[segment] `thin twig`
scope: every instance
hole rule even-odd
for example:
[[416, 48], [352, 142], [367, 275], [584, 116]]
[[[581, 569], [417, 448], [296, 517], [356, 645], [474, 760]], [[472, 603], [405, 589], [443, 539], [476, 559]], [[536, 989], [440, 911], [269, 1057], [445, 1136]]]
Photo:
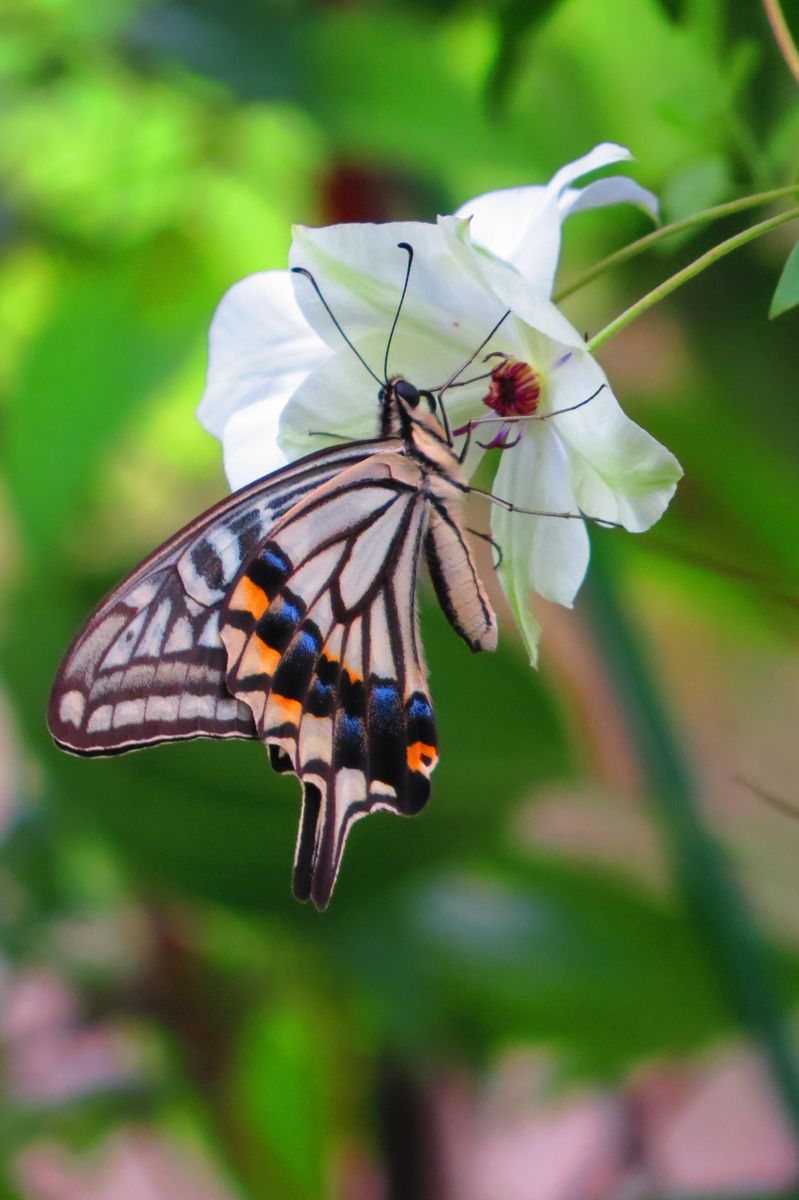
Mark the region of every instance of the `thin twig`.
[[799, 206], [765, 220], [737, 234], [714, 247], [656, 287], [623, 312], [595, 335], [587, 344], [588, 351], [593, 352], [627, 325], [702, 271], [732, 251], [790, 221], [799, 218]]
[[654, 230], [601, 260], [571, 282], [558, 290], [553, 297], [555, 303], [560, 303], [563, 299], [577, 291], [605, 272], [628, 261], [666, 238], [689, 229], [769, 203], [799, 192], [799, 182], [723, 203], [690, 215]]
[[778, 48], [782, 57], [795, 80], [799, 84], [799, 51], [788, 26], [780, 4], [778, 0], [763, 0], [763, 6]]

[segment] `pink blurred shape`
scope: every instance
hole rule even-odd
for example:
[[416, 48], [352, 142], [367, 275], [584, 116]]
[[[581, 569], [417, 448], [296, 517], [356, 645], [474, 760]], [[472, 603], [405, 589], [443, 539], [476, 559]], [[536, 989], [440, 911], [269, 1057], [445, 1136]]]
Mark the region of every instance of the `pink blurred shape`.
[[143, 1065], [143, 1051], [138, 1041], [124, 1030], [110, 1023], [80, 1024], [77, 1000], [71, 989], [54, 973], [43, 970], [32, 970], [23, 974], [7, 977], [0, 993], [0, 1038], [3, 1044], [6, 1085], [10, 1097], [15, 1103], [40, 1107], [53, 1106], [104, 1090], [133, 1084], [140, 1078]]
[[445, 1086], [439, 1111], [443, 1124], [447, 1194], [455, 1200], [579, 1200], [604, 1200], [613, 1196], [624, 1171], [627, 1145], [626, 1113], [619, 1097], [599, 1090], [561, 1091], [553, 1083], [552, 1061], [542, 1054], [519, 1052], [505, 1056], [475, 1110], [474, 1097], [451, 1083]]
[[119, 1131], [100, 1145], [87, 1157], [79, 1158], [54, 1145], [42, 1142], [28, 1147], [17, 1159], [16, 1174], [20, 1189], [27, 1200], [232, 1200], [232, 1194], [219, 1179], [211, 1164], [192, 1148], [172, 1143], [153, 1130], [141, 1128]]
[[799, 1147], [776, 1100], [761, 1062], [753, 1053], [733, 1048], [695, 1069], [652, 1068], [638, 1078], [630, 1090], [650, 1166], [650, 1180], [655, 1192], [713, 1195], [780, 1192], [799, 1183]]
[[644, 1196], [734, 1197], [744, 1194], [784, 1194], [799, 1183], [799, 1148], [773, 1093], [768, 1076], [754, 1052], [733, 1045], [724, 1052], [683, 1066], [653, 1065], [642, 1070], [615, 1092], [559, 1087], [556, 1061], [544, 1053], [516, 1052], [503, 1058], [479, 1096], [470, 1084], [450, 1078], [438, 1087], [438, 1112], [447, 1200], [616, 1200]]

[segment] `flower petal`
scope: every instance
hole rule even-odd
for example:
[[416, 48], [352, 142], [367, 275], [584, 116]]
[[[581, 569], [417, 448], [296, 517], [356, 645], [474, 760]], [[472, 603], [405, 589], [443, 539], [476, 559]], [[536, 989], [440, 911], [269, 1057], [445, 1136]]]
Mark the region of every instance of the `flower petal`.
[[660, 517], [674, 494], [682, 469], [674, 456], [654, 438], [625, 415], [612, 392], [600, 367], [585, 349], [572, 354], [550, 373], [547, 401], [550, 411], [556, 412], [587, 399], [604, 383], [602, 390], [588, 403], [573, 411], [554, 416], [547, 423], [555, 427], [566, 448], [572, 486], [581, 511], [592, 517], [622, 524], [633, 533], [646, 530]]
[[572, 182], [606, 166], [621, 161], [631, 161], [633, 157], [631, 153], [627, 148], [615, 143], [606, 142], [599, 144], [584, 155], [560, 168], [550, 180], [548, 187], [559, 194]]
[[[325, 445], [324, 433], [335, 435], [326, 441], [371, 439], [377, 435], [378, 415], [377, 384], [368, 377], [348, 347], [344, 346], [339, 353], [332, 355], [305, 379], [283, 410], [280, 417], [278, 438], [281, 449], [289, 459], [293, 460]], [[376, 344], [376, 336], [360, 342], [367, 352]]]
[[581, 189], [570, 188], [561, 193], [558, 203], [558, 207], [561, 219], [576, 212], [623, 203], [629, 203], [642, 209], [655, 219], [659, 220], [659, 201], [655, 194], [644, 188], [631, 178], [626, 176], [611, 176], [594, 181]]
[[287, 458], [278, 445], [278, 428], [283, 404], [274, 396], [234, 411], [226, 422], [222, 435], [224, 467], [231, 489], [236, 491], [286, 464]]
[[[291, 460], [323, 444], [314, 434], [311, 441], [310, 431], [323, 431], [352, 440], [375, 437], [378, 433], [379, 419], [378, 385], [365, 372], [350, 348], [344, 345], [337, 354], [332, 355], [305, 379], [285, 407], [281, 416], [279, 439], [282, 448]], [[421, 388], [430, 390], [443, 384], [469, 356], [464, 348], [443, 350], [439, 340], [429, 334], [422, 336], [399, 329], [391, 346], [392, 371]], [[451, 428], [457, 428], [477, 412], [485, 412], [480, 403], [487, 385], [483, 381], [448, 390], [444, 396]], [[357, 348], [368, 361], [373, 361], [385, 352], [385, 335], [381, 332], [358, 339]], [[463, 374], [483, 373], [484, 363]]]
[[209, 336], [209, 358], [206, 387], [197, 410], [198, 419], [209, 432], [220, 438], [230, 416], [235, 412], [259, 401], [281, 406], [309, 371], [330, 353], [304, 319], [295, 301], [288, 271], [267, 271], [250, 276], [234, 285], [223, 297], [212, 319]]
[[453, 257], [462, 269], [487, 292], [495, 297], [495, 313], [500, 316], [503, 307], [512, 311], [513, 315], [544, 335], [567, 346], [583, 346], [583, 338], [544, 294], [529, 283], [516, 268], [472, 241], [468, 221], [452, 217], [439, 217], [438, 222]]
[[[384, 356], [391, 326], [399, 303], [408, 260], [399, 243], [408, 243], [415, 254], [408, 289], [398, 323], [398, 331], [425, 337], [434, 329], [443, 356], [451, 351], [454, 362], [463, 354], [463, 346], [474, 348], [491, 328], [493, 309], [484, 287], [452, 258], [438, 225], [419, 222], [393, 222], [380, 225], [355, 223], [321, 228], [295, 227], [289, 263], [310, 271], [345, 334], [354, 344], [374, 333], [382, 335], [380, 350], [367, 360], [372, 371], [382, 380], [384, 372]], [[344, 341], [307, 278], [294, 274], [295, 297], [307, 320], [331, 349], [338, 351]], [[397, 373], [393, 354], [388, 364], [388, 374]]]
[[557, 206], [546, 184], [503, 189], [478, 196], [459, 207], [454, 214], [457, 218], [469, 218], [473, 242], [501, 258], [518, 266], [521, 258], [525, 259], [525, 276], [531, 284], [546, 294], [551, 292], [559, 253], [560, 241], [560, 218]]
[[[583, 521], [551, 516], [538, 516], [509, 512], [496, 505], [492, 515], [492, 533], [503, 550], [503, 560], [498, 572], [503, 587], [522, 631], [532, 663], [536, 662], [539, 627], [529, 611], [528, 596], [531, 588], [546, 598], [567, 606], [571, 605], [587, 569], [589, 550], [588, 538]], [[544, 422], [527, 424], [521, 443], [503, 453], [494, 483], [493, 493], [520, 506], [552, 513], [576, 512], [576, 501], [569, 484], [565, 450], [554, 431]]]
[[[610, 180], [598, 181], [581, 190], [568, 187], [573, 181], [600, 168], [632, 157], [628, 149], [612, 143], [602, 143], [587, 154], [561, 168], [547, 184], [505, 189], [481, 195], [468, 201], [456, 210], [455, 216], [461, 218], [471, 217], [472, 241], [515, 266], [531, 287], [547, 295], [551, 294], [560, 250], [560, 226], [565, 216], [581, 207], [594, 207], [622, 202], [636, 203], [650, 211], [654, 202], [656, 215], [657, 201], [649, 192], [623, 177], [614, 177], [613, 186], [597, 188], [599, 184], [611, 184]], [[586, 191], [589, 196], [583, 204], [578, 203]]]

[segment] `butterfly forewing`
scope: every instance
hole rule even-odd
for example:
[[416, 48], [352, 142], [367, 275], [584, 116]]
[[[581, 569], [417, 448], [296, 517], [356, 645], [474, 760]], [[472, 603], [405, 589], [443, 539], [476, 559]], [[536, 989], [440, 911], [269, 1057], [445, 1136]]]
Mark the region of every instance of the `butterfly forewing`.
[[326, 480], [384, 447], [386, 442], [365, 442], [319, 452], [229, 497], [191, 523], [151, 555], [99, 605], [67, 653], [54, 683], [47, 711], [51, 735], [64, 749], [83, 754], [114, 753], [162, 741], [200, 736], [257, 738], [250, 708], [231, 695], [224, 683], [226, 660], [218, 629], [219, 610], [237, 574], [265, 537], [273, 524], [292, 504]]

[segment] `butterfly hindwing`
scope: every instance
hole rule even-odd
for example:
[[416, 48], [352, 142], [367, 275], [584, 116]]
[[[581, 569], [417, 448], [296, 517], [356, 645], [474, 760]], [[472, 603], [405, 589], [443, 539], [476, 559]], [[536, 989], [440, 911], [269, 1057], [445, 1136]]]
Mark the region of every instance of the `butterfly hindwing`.
[[254, 738], [258, 736], [249, 706], [232, 696], [225, 685], [226, 654], [219, 636], [219, 613], [232, 582], [274, 524], [301, 496], [385, 446], [386, 442], [364, 442], [321, 451], [230, 496], [184, 528], [140, 565], [98, 606], [66, 654], [52, 689], [47, 720], [54, 739], [65, 749], [82, 754], [114, 753], [161, 741], [201, 736]]
[[295, 772], [303, 785], [303, 806], [294, 869], [294, 893], [323, 907], [329, 899], [350, 825], [379, 807], [406, 814], [419, 811], [429, 795], [429, 776], [437, 757], [433, 718], [417, 636], [415, 608], [416, 576], [428, 506], [418, 466], [393, 453], [353, 467], [297, 504], [272, 530], [268, 541], [247, 565], [233, 589], [220, 625], [229, 660], [227, 685], [231, 693], [248, 704], [276, 768]]

